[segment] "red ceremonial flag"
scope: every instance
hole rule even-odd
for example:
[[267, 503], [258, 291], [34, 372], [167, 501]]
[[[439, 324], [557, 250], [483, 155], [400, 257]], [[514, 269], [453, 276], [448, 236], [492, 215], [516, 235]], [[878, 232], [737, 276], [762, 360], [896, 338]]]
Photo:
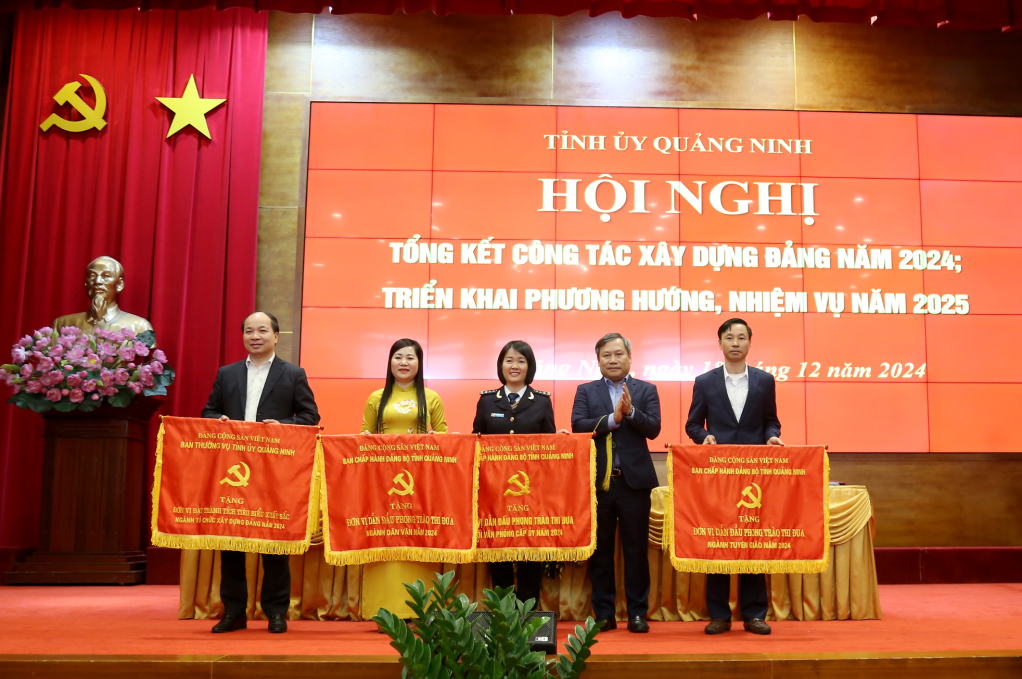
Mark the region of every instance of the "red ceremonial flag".
[[829, 464], [825, 446], [754, 446], [673, 444], [668, 460], [671, 504], [665, 513], [665, 526], [672, 564], [677, 570], [704, 573], [818, 573], [827, 570], [830, 549], [829, 518]]
[[446, 434], [405, 434], [401, 435], [367, 435], [321, 436], [320, 452], [323, 469], [322, 509], [325, 559], [333, 565], [349, 565], [391, 560], [461, 563], [474, 562], [478, 523], [476, 504], [478, 478], [477, 439], [476, 435]]
[[479, 508], [480, 531], [478, 557], [480, 561], [583, 561], [592, 555], [596, 545], [595, 448], [591, 434], [542, 434], [538, 435], [492, 435], [480, 437]]
[[184, 549], [220, 549], [277, 554], [301, 554], [308, 550], [312, 534], [318, 523], [319, 471], [316, 467], [316, 443], [319, 427], [193, 418], [163, 417], [159, 433], [153, 491], [152, 545]]

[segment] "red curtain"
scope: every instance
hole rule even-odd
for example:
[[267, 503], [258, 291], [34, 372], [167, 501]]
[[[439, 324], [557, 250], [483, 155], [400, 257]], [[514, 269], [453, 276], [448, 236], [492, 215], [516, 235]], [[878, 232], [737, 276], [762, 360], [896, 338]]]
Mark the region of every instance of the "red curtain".
[[[259, 170], [268, 14], [239, 9], [219, 12], [210, 8], [196, 11], [77, 11], [66, 9], [21, 12], [17, 17], [4, 137], [0, 215], [3, 248], [0, 257], [0, 351], [5, 352], [20, 335], [51, 323], [56, 316], [87, 309], [82, 279], [87, 262], [100, 255], [112, 255], [126, 267], [126, 287], [118, 302], [125, 310], [148, 318], [178, 375], [161, 413], [196, 416], [204, 403], [219, 365], [243, 357], [239, 326], [255, 302]], [[41, 479], [42, 417], [4, 404], [0, 408], [0, 545], [37, 545]], [[108, 100], [105, 129], [72, 134], [53, 127], [42, 133], [40, 123], [54, 111], [67, 118], [71, 107], [58, 107], [51, 97], [84, 72], [102, 83]], [[180, 97], [193, 73], [201, 96], [228, 100], [207, 115], [211, 141], [190, 127], [166, 139], [173, 114], [154, 97]]]
[[278, 10], [296, 13], [319, 13], [328, 9], [335, 14], [367, 13], [372, 14], [415, 13], [421, 11], [432, 11], [438, 15], [457, 13], [485, 15], [508, 14], [545, 14], [559, 16], [585, 10], [591, 17], [615, 10], [627, 18], [641, 15], [655, 17], [681, 17], [694, 20], [699, 17], [752, 19], [765, 14], [775, 20], [794, 20], [803, 15], [820, 22], [871, 23], [875, 25], [899, 25], [975, 29], [1022, 28], [1022, 0], [0, 0], [0, 11], [67, 5], [80, 9], [98, 8], [109, 9], [137, 8], [186, 10], [210, 6], [220, 9], [242, 7], [257, 10]]

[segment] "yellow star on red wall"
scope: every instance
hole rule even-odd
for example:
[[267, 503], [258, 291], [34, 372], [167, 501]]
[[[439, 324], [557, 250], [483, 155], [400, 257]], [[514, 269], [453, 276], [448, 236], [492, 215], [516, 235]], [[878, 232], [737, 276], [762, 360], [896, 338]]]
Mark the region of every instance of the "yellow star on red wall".
[[206, 99], [200, 98], [196, 87], [194, 75], [191, 75], [182, 97], [178, 98], [164, 97], [155, 97], [158, 101], [169, 109], [175, 114], [167, 134], [168, 138], [185, 127], [190, 125], [207, 137], [211, 139], [205, 116], [208, 112], [226, 101], [226, 99]]

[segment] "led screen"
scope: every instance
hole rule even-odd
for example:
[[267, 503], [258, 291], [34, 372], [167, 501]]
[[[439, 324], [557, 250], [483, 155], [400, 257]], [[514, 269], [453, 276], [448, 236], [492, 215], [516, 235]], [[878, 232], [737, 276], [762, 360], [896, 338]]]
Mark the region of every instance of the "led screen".
[[423, 343], [427, 385], [441, 394], [452, 431], [469, 432], [479, 391], [496, 387], [496, 353], [511, 338], [529, 341], [538, 359], [536, 388], [553, 392], [558, 426], [568, 427], [575, 386], [599, 376], [593, 344], [611, 330], [631, 338], [634, 376], [657, 383], [663, 410], [663, 432], [654, 445], [682, 440], [694, 377], [719, 363], [716, 329], [729, 316], [743, 316], [754, 330], [749, 363], [775, 373], [783, 440], [827, 444], [832, 452], [1016, 451], [1022, 448], [1022, 429], [1014, 425], [1008, 408], [1022, 397], [1022, 364], [1014, 358], [1014, 345], [1022, 330], [1022, 232], [1016, 215], [1022, 194], [1022, 119], [851, 113], [640, 108], [353, 103], [313, 103], [311, 112], [300, 355], [330, 433], [358, 432], [365, 398], [383, 384], [391, 342], [406, 335]]

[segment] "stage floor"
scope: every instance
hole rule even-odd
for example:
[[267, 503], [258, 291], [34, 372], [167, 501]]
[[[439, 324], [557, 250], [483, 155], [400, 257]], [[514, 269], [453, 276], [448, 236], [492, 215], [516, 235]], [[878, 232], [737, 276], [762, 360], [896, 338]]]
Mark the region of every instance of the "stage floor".
[[[7, 587], [0, 587], [0, 664], [6, 676], [32, 671], [35, 676], [73, 676], [56, 670], [62, 657], [81, 661], [119, 658], [182, 663], [182, 671], [193, 661], [247, 657], [251, 663], [257, 655], [262, 662], [335, 662], [367, 661], [377, 669], [363, 676], [388, 676], [399, 671], [387, 638], [372, 623], [291, 621], [287, 635], [268, 635], [265, 621], [251, 622], [249, 630], [223, 635], [210, 634], [213, 621], [177, 620], [178, 587], [172, 586], [105, 587]], [[652, 622], [649, 635], [632, 635], [622, 627], [599, 637], [592, 669], [635, 663], [636, 670], [656, 659], [674, 658], [673, 662], [706, 661], [720, 669], [719, 662], [785, 658], [816, 663], [812, 676], [823, 676], [817, 660], [862, 661], [869, 658], [938, 659], [996, 658], [1004, 671], [982, 672], [974, 676], [1022, 676], [1022, 584], [964, 584], [960, 585], [893, 585], [880, 587], [884, 616], [883, 621], [773, 622], [773, 635], [764, 638], [743, 632], [739, 622], [733, 632], [715, 637], [705, 636], [702, 622]], [[561, 644], [574, 623], [562, 623], [558, 631]], [[38, 662], [42, 662], [54, 672], [39, 672]], [[919, 668], [934, 676], [935, 667]], [[208, 667], [198, 675], [211, 676]], [[112, 676], [109, 665], [103, 673]]]

